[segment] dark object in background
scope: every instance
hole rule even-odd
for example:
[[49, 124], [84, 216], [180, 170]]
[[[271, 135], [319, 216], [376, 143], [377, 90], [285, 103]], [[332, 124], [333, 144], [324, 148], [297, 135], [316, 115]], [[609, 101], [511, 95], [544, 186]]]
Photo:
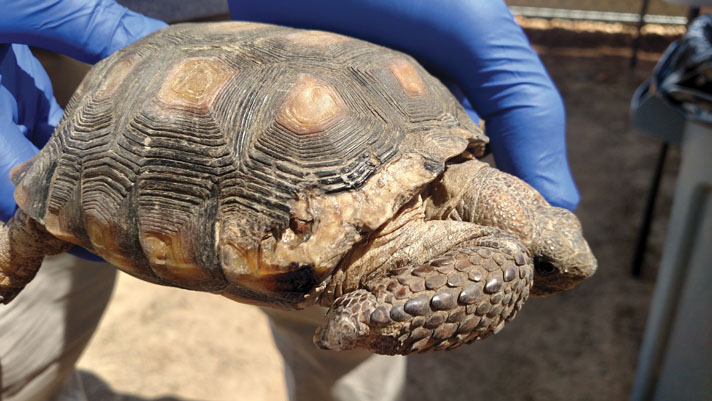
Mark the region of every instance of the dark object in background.
[[712, 385], [712, 326], [707, 319], [699, 319], [708, 314], [712, 299], [709, 286], [712, 282], [712, 272], [709, 268], [712, 252], [708, 245], [712, 242], [712, 191], [712, 167], [709, 156], [712, 145], [712, 128], [710, 70], [712, 56], [710, 16], [706, 16], [693, 21], [685, 37], [671, 46], [656, 67], [652, 79], [638, 90], [633, 101], [633, 124], [653, 135], [680, 146], [681, 161], [664, 249], [641, 347], [631, 401], [664, 400], [695, 400], [708, 399]]
[[170, 24], [187, 21], [218, 20], [229, 20], [229, 13], [227, 0], [207, 0], [195, 1], [173, 0], [117, 0], [117, 2], [130, 9], [144, 15], [162, 20]]
[[693, 21], [684, 37], [670, 46], [656, 67], [651, 82], [651, 91], [670, 103], [674, 107], [682, 111], [686, 118], [712, 124], [712, 15], [705, 15]]
[[664, 140], [657, 161], [651, 184], [632, 262], [632, 274], [636, 277], [640, 275], [659, 186], [669, 143], [679, 144], [686, 119], [690, 119], [712, 124], [712, 15], [705, 15], [694, 20], [690, 25], [684, 37], [670, 45], [654, 69], [653, 77], [642, 84], [634, 96], [632, 103], [632, 115], [633, 125]]

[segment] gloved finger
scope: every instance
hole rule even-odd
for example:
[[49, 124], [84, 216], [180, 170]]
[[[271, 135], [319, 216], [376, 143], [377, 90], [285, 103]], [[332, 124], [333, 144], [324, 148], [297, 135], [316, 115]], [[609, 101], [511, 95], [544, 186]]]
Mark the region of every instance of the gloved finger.
[[24, 137], [16, 125], [9, 123], [5, 116], [5, 104], [6, 93], [0, 86], [0, 131], [2, 135], [3, 144], [0, 148], [0, 220], [5, 221], [9, 220], [14, 213], [16, 206], [15, 201], [13, 196], [15, 188], [9, 177], [10, 170], [17, 165], [24, 162], [32, 157], [38, 150], [31, 142]]
[[[38, 147], [42, 147], [50, 137], [62, 114], [62, 110], [54, 98], [51, 82], [41, 64], [32, 54], [28, 47], [23, 45], [15, 44], [11, 45], [0, 45], [0, 85], [6, 93], [2, 103], [3, 123], [13, 122], [22, 134]], [[0, 137], [4, 137], [4, 133], [0, 132]]]
[[[540, 188], [540, 192], [547, 193], [549, 202], [557, 206], [571, 209], [575, 208], [578, 202], [577, 188], [565, 188], [560, 185], [574, 182], [568, 176], [556, 177], [552, 180], [549, 176], [535, 176], [536, 169], [528, 168], [515, 165], [522, 162], [538, 166], [550, 174], [569, 174], [569, 168], [565, 156], [565, 143], [561, 142], [557, 146], [529, 153], [524, 151], [519, 154], [516, 150], [520, 148], [525, 150], [538, 147], [541, 139], [537, 139], [535, 135], [514, 136], [515, 143], [507, 142], [512, 136], [502, 135], [500, 140], [496, 140], [491, 147], [496, 158], [498, 167], [506, 171], [514, 171], [518, 169], [524, 172], [525, 180], [530, 183], [535, 183], [535, 187]], [[446, 80], [445, 84], [462, 105], [466, 112], [475, 123], [479, 122], [479, 116], [461, 89], [453, 83]], [[486, 127], [486, 133], [495, 132], [495, 135], [505, 130], [498, 126], [499, 120], [495, 118]], [[543, 99], [544, 104], [554, 104], [561, 101], [556, 93], [550, 92], [551, 99]], [[548, 118], [544, 116], [540, 118], [544, 122], [550, 119], [558, 122], [562, 117]], [[532, 110], [525, 110], [527, 118], [537, 118], [532, 114]], [[544, 142], [552, 144], [551, 138], [544, 138]], [[527, 132], [527, 126], [518, 129], [523, 132]], [[514, 120], [526, 121], [526, 118], [514, 118]], [[540, 157], [536, 160], [525, 160], [531, 157]], [[541, 93], [536, 93], [531, 96], [541, 96]], [[531, 143], [522, 142], [530, 138]], [[509, 113], [517, 113], [520, 111], [512, 110]], [[562, 109], [561, 107], [555, 107], [551, 110]], [[557, 126], [550, 129], [555, 130]], [[563, 190], [565, 194], [560, 195]]]
[[120, 5], [113, 0], [23, 0], [6, 2], [0, 15], [0, 36], [6, 42], [27, 44], [52, 50], [92, 64], [148, 34], [166, 26], [164, 22], [143, 16]]
[[562, 101], [544, 68], [502, 0], [479, 1], [443, 0], [436, 2], [428, 0], [345, 0], [337, 2], [325, 0], [305, 0], [298, 2], [286, 0], [266, 0], [258, 2], [231, 0], [229, 4], [233, 18], [275, 23], [307, 28], [335, 31], [379, 43], [411, 54], [437, 75], [455, 80], [480, 116], [485, 120], [498, 167], [527, 181], [553, 204], [573, 209], [578, 202], [579, 196], [569, 170], [565, 152], [565, 121]]
[[[537, 189], [547, 200], [550, 204], [572, 210], [579, 204], [580, 197], [572, 177], [566, 155], [565, 135], [550, 135], [556, 128], [546, 121], [549, 113], [558, 113], [558, 111], [544, 108], [538, 110], [524, 109], [509, 109], [509, 115], [515, 117], [507, 120], [492, 118], [486, 120], [487, 133], [491, 136], [491, 149], [496, 161], [498, 168], [516, 175]], [[536, 119], [539, 115], [542, 120], [536, 130], [531, 128], [531, 119]]]
[[[563, 101], [541, 62], [518, 25], [503, 2], [492, 1], [474, 6], [483, 23], [464, 28], [469, 35], [460, 35], [462, 44], [470, 60], [451, 70], [468, 98], [487, 123], [487, 133], [491, 139], [491, 147], [498, 167], [519, 177], [534, 187], [553, 205], [573, 209], [578, 205], [580, 197], [571, 174], [566, 154], [565, 115]], [[461, 67], [464, 65], [472, 66], [472, 70]]]

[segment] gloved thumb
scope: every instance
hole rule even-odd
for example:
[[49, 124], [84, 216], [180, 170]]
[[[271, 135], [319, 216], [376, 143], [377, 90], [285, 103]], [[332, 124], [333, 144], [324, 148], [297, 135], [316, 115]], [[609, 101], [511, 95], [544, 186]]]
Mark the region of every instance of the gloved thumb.
[[64, 54], [84, 62], [92, 64], [150, 33], [166, 26], [164, 22], [143, 16], [120, 5], [113, 0], [23, 0], [6, 2], [0, 15], [0, 36], [5, 42], [20, 43], [43, 48]]

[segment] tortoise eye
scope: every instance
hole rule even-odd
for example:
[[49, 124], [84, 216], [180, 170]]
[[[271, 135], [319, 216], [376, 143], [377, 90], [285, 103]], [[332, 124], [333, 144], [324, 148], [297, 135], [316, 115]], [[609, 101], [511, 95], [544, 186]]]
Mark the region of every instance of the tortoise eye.
[[542, 275], [548, 275], [553, 274], [557, 270], [555, 266], [548, 260], [544, 258], [536, 258], [534, 262], [535, 272]]

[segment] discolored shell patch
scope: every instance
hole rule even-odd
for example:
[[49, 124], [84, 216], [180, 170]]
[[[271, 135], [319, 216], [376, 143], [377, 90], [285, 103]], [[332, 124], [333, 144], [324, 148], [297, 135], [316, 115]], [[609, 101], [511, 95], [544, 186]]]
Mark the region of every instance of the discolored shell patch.
[[184, 242], [180, 232], [171, 235], [162, 233], [144, 233], [140, 237], [141, 245], [154, 273], [158, 276], [170, 282], [195, 287], [197, 283], [208, 281], [212, 281], [212, 278], [207, 270], [197, 264], [192, 251]]
[[[217, 249], [221, 256], [221, 264], [225, 276], [232, 284], [259, 292], [281, 290], [288, 290], [306, 296], [310, 291], [318, 291], [316, 284], [326, 277], [353, 246], [363, 239], [363, 235], [380, 227], [398, 211], [404, 203], [438, 174], [425, 168], [425, 161], [421, 155], [409, 154], [388, 163], [361, 188], [357, 190], [328, 194], [306, 191], [292, 206], [294, 225], [285, 229], [278, 238], [267, 232], [260, 238], [252, 234], [246, 235], [237, 228], [245, 222], [238, 216], [225, 219], [221, 225]], [[283, 278], [282, 282], [273, 281], [279, 277]], [[307, 296], [304, 301], [313, 300]]]
[[247, 276], [251, 276], [260, 277], [264, 272], [260, 272], [259, 253], [248, 245], [245, 245], [237, 226], [238, 222], [227, 220], [222, 226], [222, 231], [218, 235], [220, 259], [223, 271], [228, 281], [238, 283]]
[[271, 301], [267, 304], [274, 306], [277, 299], [291, 305], [303, 301], [303, 296], [315, 287], [321, 279], [311, 265], [287, 262], [281, 263], [269, 258], [273, 251], [276, 241], [274, 237], [269, 236], [256, 243], [253, 239], [246, 238], [240, 228], [241, 224], [237, 219], [228, 219], [223, 222], [219, 242], [218, 250], [224, 276], [230, 284], [222, 294], [230, 298], [244, 302], [252, 303], [259, 302], [259, 296], [245, 298], [243, 291], [268, 297]]
[[10, 177], [11, 181], [15, 186], [14, 198], [17, 205], [22, 209], [26, 211], [30, 210], [32, 199], [29, 193], [27, 186], [23, 180], [23, 178], [30, 169], [33, 161], [32, 159], [10, 169]]
[[190, 58], [183, 61], [169, 73], [159, 91], [158, 99], [165, 104], [177, 106], [200, 108], [208, 108], [215, 97], [226, 83], [236, 72], [220, 61], [209, 58]]
[[341, 119], [347, 114], [348, 109], [343, 100], [331, 85], [309, 74], [300, 74], [297, 81], [288, 94], [277, 115], [276, 121], [285, 128], [295, 133], [302, 135], [322, 132]]
[[110, 263], [133, 276], [144, 277], [145, 273], [143, 269], [136, 265], [131, 258], [120, 249], [116, 240], [119, 230], [110, 223], [106, 222], [104, 218], [98, 215], [93, 211], [88, 211], [85, 217], [85, 225], [88, 236], [95, 253]]
[[83, 245], [81, 242], [71, 231], [67, 217], [65, 216], [64, 209], [60, 209], [57, 214], [48, 213], [44, 219], [45, 229], [54, 236], [65, 241], [78, 245]]
[[209, 24], [205, 24], [200, 28], [208, 31], [219, 32], [242, 32], [262, 28], [270, 27], [270, 25], [266, 24], [257, 23], [241, 21], [227, 21], [223, 22], [218, 22]]
[[127, 54], [121, 59], [113, 64], [106, 74], [106, 77], [97, 91], [95, 96], [98, 98], [108, 98], [115, 94], [117, 89], [125, 80], [128, 75], [136, 66], [140, 58], [135, 54]]
[[388, 67], [408, 96], [421, 96], [426, 93], [426, 89], [424, 81], [413, 65], [405, 59], [396, 59], [389, 63]]
[[312, 46], [321, 47], [328, 46], [333, 44], [345, 42], [351, 40], [348, 37], [328, 32], [313, 30], [305, 30], [289, 34], [285, 36], [285, 39], [295, 44], [306, 46]]

